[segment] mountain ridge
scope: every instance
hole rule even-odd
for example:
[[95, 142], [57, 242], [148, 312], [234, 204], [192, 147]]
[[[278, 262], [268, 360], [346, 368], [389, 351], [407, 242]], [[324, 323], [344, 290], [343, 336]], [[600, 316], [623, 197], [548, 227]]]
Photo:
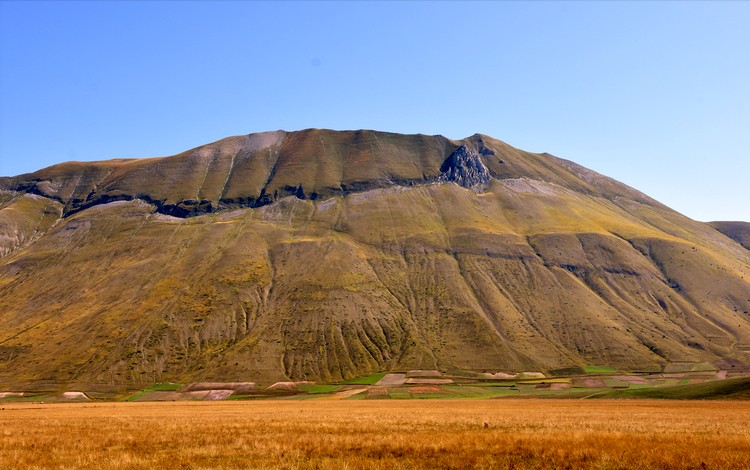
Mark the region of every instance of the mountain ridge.
[[[504, 150], [497, 160], [501, 165], [507, 164], [501, 155], [530, 156], [559, 160], [583, 183], [588, 177], [612, 183], [621, 191], [626, 187], [629, 194], [653, 203], [658, 203], [630, 187], [568, 161], [546, 154], [534, 154], [520, 151], [502, 142], [481, 134], [476, 134], [456, 142], [441, 135], [431, 136], [420, 134], [405, 135], [367, 130], [345, 131], [331, 131], [323, 129], [308, 129], [294, 132], [276, 131], [229, 137], [168, 157], [154, 157], [143, 159], [116, 159], [91, 162], [65, 162], [28, 174], [0, 178], [0, 187], [12, 191], [28, 192], [60, 201], [66, 205], [66, 215], [99, 204], [120, 200], [142, 199], [158, 206], [157, 211], [180, 217], [192, 216], [233, 207], [257, 207], [271, 203], [276, 198], [292, 194], [313, 199], [382, 187], [392, 184], [402, 185], [427, 184], [438, 181], [443, 175], [442, 167], [453, 152], [461, 148], [471, 147], [470, 153], [486, 157], [495, 154], [484, 146], [484, 139], [489, 139]], [[287, 136], [305, 141], [298, 146], [309, 147], [316, 143], [309, 141], [319, 138], [322, 143], [324, 135], [352, 135], [353, 146], [361, 152], [364, 145], [382, 145], [381, 141], [389, 138], [408, 139], [412, 145], [433, 138], [442, 148], [430, 148], [432, 161], [420, 162], [421, 172], [413, 168], [397, 168], [389, 172], [345, 175], [341, 170], [338, 178], [328, 178], [325, 182], [304, 185], [289, 179], [272, 185], [279, 155], [270, 167], [234, 168], [235, 159], [260, 150], [277, 151]], [[160, 171], [161, 165], [176, 166], [172, 162], [199, 164], [205, 160], [207, 176], [221, 151], [231, 157], [219, 194], [207, 199], [201, 197], [205, 180], [198, 178], [191, 191], [195, 196], [173, 201], [156, 191], [141, 193], [127, 190], [130, 184], [127, 180], [143, 172]], [[227, 187], [235, 172], [248, 174], [258, 170], [266, 176], [265, 184], [238, 188]], [[521, 175], [523, 168], [503, 169], [491, 164], [487, 171], [492, 178], [501, 179]], [[76, 169], [80, 170], [75, 182], [59, 180], [60, 173], [67, 174]], [[301, 165], [297, 161], [283, 163]], [[177, 181], [166, 181], [174, 186]]]

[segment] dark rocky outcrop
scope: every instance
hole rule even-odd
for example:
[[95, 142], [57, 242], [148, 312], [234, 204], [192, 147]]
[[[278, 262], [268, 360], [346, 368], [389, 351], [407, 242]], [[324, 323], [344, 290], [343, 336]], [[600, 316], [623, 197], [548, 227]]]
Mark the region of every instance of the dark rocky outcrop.
[[440, 169], [442, 173], [441, 181], [454, 182], [466, 188], [471, 188], [489, 182], [491, 178], [490, 172], [483, 163], [479, 155], [462, 144], [446, 159]]

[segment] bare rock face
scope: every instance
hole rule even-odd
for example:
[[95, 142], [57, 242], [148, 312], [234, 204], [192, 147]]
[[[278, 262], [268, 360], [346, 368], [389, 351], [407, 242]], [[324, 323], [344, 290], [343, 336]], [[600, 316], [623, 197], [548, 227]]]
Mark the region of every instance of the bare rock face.
[[465, 145], [461, 145], [446, 159], [440, 169], [442, 173], [441, 180], [448, 182], [454, 182], [466, 188], [471, 188], [489, 182], [491, 178], [490, 172], [483, 163], [478, 153], [468, 149]]

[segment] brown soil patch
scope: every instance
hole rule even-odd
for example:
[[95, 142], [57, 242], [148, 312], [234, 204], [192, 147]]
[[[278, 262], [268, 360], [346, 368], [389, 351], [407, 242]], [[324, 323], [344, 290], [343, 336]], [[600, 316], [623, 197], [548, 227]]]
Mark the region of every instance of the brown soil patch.
[[500, 380], [507, 379], [513, 379], [517, 377], [517, 374], [510, 374], [502, 372], [497, 372], [495, 373], [484, 373], [483, 372], [482, 377], [490, 379], [496, 379]]
[[372, 387], [368, 389], [367, 394], [367, 398], [389, 398], [389, 396], [388, 391], [386, 387]]
[[375, 385], [380, 386], [396, 386], [403, 385], [406, 381], [406, 374], [400, 373], [387, 373], [382, 379], [378, 381]]
[[418, 378], [439, 378], [443, 376], [443, 374], [436, 370], [411, 370], [407, 372], [406, 377], [413, 378], [411, 377]]
[[614, 376], [613, 378], [621, 380], [632, 384], [636, 384], [643, 385], [648, 384], [648, 382], [644, 377], [636, 376], [629, 376], [622, 375], [618, 376]]
[[350, 397], [366, 391], [369, 389], [363, 388], [357, 388], [355, 389], [350, 389], [337, 392], [333, 395], [331, 397], [323, 398], [323, 400], [330, 399], [342, 399]]
[[574, 378], [573, 381], [573, 386], [580, 388], [606, 388], [606, 385], [602, 379], [598, 378]]
[[550, 390], [555, 391], [563, 390], [571, 388], [571, 384], [567, 383], [554, 383], [550, 384]]
[[80, 400], [87, 401], [91, 399], [85, 394], [85, 393], [77, 391], [70, 391], [66, 392], [62, 392], [62, 398], [65, 400]]
[[435, 385], [450, 384], [454, 383], [454, 381], [450, 379], [430, 378], [410, 378], [405, 381], [406, 384], [431, 384]]
[[266, 390], [274, 390], [295, 391], [299, 391], [298, 383], [292, 382], [277, 382], [266, 388]]
[[232, 390], [210, 390], [207, 394], [204, 399], [207, 400], [224, 400], [230, 396], [235, 392]]

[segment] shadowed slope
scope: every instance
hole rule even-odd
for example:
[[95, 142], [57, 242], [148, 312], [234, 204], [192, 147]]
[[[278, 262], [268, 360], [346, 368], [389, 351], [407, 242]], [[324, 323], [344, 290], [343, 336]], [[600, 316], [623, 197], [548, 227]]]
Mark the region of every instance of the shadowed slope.
[[750, 251], [750, 223], [746, 222], [728, 221], [718, 221], [716, 222], [709, 222], [708, 224], [717, 230], [738, 243]]
[[706, 224], [695, 222], [615, 181], [553, 156], [526, 153], [483, 135], [460, 140], [359, 131], [308, 130], [295, 133], [276, 132], [229, 138], [173, 157], [60, 165], [0, 182], [0, 381], [32, 388], [61, 383], [131, 384], [157, 381], [325, 379], [349, 378], [378, 370], [411, 369], [549, 370], [573, 365], [608, 364], [623, 370], [657, 370], [671, 361], [750, 360], [750, 253]]

